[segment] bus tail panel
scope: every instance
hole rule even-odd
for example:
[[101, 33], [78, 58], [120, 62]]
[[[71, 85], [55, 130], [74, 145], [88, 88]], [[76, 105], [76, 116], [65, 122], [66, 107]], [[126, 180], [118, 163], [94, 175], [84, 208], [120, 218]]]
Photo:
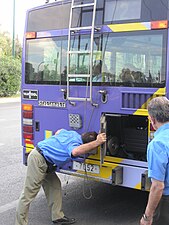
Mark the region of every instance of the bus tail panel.
[[103, 164], [101, 166], [99, 161], [91, 160], [87, 160], [83, 163], [80, 159], [79, 161], [73, 161], [70, 163], [60, 168], [57, 168], [57, 172], [59, 172], [70, 175], [81, 177], [87, 179], [91, 179], [93, 180], [111, 184], [111, 185], [115, 185], [141, 190], [148, 191], [150, 187], [150, 180], [148, 177], [146, 163], [144, 166], [146, 167], [139, 167], [132, 165], [129, 166], [124, 164], [122, 159], [121, 161], [120, 159], [121, 163], [114, 163], [106, 162]]

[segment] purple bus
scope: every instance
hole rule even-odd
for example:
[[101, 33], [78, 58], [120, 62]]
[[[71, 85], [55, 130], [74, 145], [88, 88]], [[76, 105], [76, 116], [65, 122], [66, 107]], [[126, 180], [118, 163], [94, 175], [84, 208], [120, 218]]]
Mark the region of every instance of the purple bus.
[[57, 168], [57, 172], [82, 177], [87, 177], [99, 181], [140, 190], [148, 190], [150, 185], [147, 173], [146, 150], [147, 144], [153, 137], [154, 131], [147, 117], [147, 103], [153, 98], [159, 96], [169, 96], [168, 88], [169, 78], [168, 57], [169, 53], [168, 44], [168, 1], [150, 0], [59, 0], [52, 3], [50, 1], [42, 6], [31, 9], [27, 11], [23, 50], [22, 69], [22, 131], [23, 161], [26, 165], [28, 155], [38, 142], [53, 135], [59, 129], [75, 130], [80, 134], [87, 131], [105, 131], [108, 138], [107, 142], [89, 155], [82, 156], [77, 159]]

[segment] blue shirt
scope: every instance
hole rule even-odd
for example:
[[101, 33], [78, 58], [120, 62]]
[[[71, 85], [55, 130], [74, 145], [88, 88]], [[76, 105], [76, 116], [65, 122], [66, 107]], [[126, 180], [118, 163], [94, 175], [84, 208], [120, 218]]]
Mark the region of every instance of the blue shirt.
[[72, 157], [71, 154], [73, 149], [83, 144], [81, 136], [77, 132], [73, 131], [68, 131], [64, 129], [61, 129], [59, 133], [49, 138], [39, 142], [38, 145], [38, 147], [42, 150], [43, 154], [47, 161], [58, 166], [62, 165], [69, 161], [70, 161], [71, 157]]
[[159, 181], [163, 181], [165, 186], [163, 194], [165, 195], [169, 195], [169, 123], [167, 123], [158, 128], [154, 135], [154, 139], [148, 144], [147, 154], [148, 166], [148, 176], [151, 178], [153, 178]]

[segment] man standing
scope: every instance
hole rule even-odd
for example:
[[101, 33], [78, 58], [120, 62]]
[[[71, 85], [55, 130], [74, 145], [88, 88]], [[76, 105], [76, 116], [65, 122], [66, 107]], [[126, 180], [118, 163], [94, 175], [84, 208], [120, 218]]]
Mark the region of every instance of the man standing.
[[149, 118], [153, 127], [156, 131], [153, 139], [148, 145], [147, 151], [148, 171], [148, 175], [151, 179], [152, 183], [151, 186], [147, 205], [144, 213], [140, 221], [140, 225], [169, 225], [169, 100], [165, 97], [158, 97], [153, 99], [149, 102], [148, 107]]
[[18, 206], [16, 212], [16, 220], [15, 225], [28, 225], [28, 212], [30, 204], [37, 194], [42, 186], [44, 190], [51, 213], [52, 220], [54, 224], [62, 225], [65, 224], [71, 224], [75, 223], [75, 219], [66, 217], [62, 210], [62, 200], [61, 183], [58, 177], [55, 172], [56, 166], [61, 166], [70, 161], [76, 159], [77, 156], [88, 153], [102, 144], [106, 141], [106, 134], [104, 133], [97, 134], [96, 132], [88, 132], [81, 135], [74, 131], [68, 131], [64, 129], [56, 131], [55, 135], [38, 143], [37, 147], [29, 154], [28, 159], [28, 163], [27, 174], [24, 187], [21, 195], [19, 201]]

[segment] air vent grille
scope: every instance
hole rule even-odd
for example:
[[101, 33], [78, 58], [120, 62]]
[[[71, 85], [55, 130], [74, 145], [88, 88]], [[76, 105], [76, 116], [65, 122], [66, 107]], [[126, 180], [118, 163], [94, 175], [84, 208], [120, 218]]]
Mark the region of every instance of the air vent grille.
[[144, 93], [135, 93], [123, 92], [122, 95], [122, 108], [129, 109], [137, 109], [141, 108], [143, 109], [147, 109], [147, 105], [149, 101], [150, 100], [154, 97], [156, 97], [160, 96], [160, 95]]

